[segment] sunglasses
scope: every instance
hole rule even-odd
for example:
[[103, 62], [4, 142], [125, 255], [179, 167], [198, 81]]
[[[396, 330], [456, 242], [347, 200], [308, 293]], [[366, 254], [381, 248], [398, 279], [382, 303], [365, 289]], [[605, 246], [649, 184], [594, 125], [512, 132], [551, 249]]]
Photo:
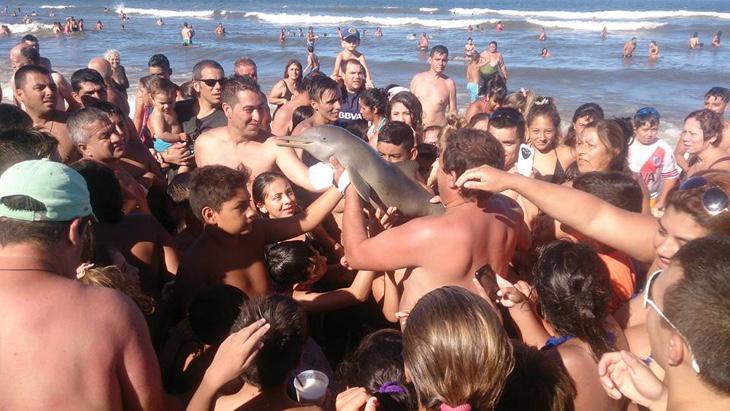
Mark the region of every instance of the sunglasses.
[[635, 115], [637, 117], [641, 117], [650, 116], [655, 117], [658, 119], [661, 117], [659, 111], [652, 107], [645, 107], [638, 110]]
[[216, 84], [220, 84], [222, 87], [225, 82], [225, 79], [200, 79], [196, 81], [204, 82], [203, 83], [207, 86], [211, 88], [215, 87]]
[[700, 367], [693, 353], [689, 342], [679, 330], [666, 316], [652, 299], [651, 290], [653, 283], [664, 270], [657, 270], [648, 277], [645, 289], [643, 295], [643, 304], [644, 308], [651, 307], [673, 330], [679, 334], [686, 344], [691, 355], [691, 364], [692, 368], [696, 373], [700, 374]]
[[706, 187], [701, 196], [701, 200], [703, 207], [707, 213], [714, 217], [728, 210], [730, 206], [730, 198], [724, 190], [716, 186], [709, 186], [709, 183], [705, 177], [701, 176], [695, 176], [686, 180], [679, 186], [679, 190], [691, 190]]

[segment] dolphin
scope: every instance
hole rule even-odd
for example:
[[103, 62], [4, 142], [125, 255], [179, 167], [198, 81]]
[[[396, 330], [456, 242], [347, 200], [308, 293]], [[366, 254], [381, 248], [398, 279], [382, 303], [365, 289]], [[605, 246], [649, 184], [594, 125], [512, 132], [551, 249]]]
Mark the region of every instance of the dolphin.
[[417, 217], [429, 215], [441, 215], [444, 211], [443, 205], [430, 203], [431, 194], [416, 181], [408, 177], [396, 164], [387, 162], [366, 142], [340, 127], [328, 125], [309, 128], [297, 136], [277, 137], [277, 145], [305, 150], [318, 160], [327, 163], [332, 155], [342, 164], [349, 174], [351, 182], [362, 199], [376, 207], [385, 208], [395, 206], [405, 217]]

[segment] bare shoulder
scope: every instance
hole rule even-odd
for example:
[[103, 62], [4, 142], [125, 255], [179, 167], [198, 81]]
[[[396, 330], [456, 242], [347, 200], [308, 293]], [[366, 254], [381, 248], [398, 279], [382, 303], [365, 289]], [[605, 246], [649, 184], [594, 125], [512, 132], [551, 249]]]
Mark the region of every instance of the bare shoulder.
[[558, 352], [565, 367], [571, 375], [576, 380], [595, 375], [597, 363], [593, 356], [586, 348], [582, 347], [580, 342], [569, 341], [557, 347]]
[[221, 127], [213, 128], [206, 131], [201, 134], [195, 141], [196, 147], [198, 144], [205, 145], [209, 145], [214, 143], [227, 133], [227, 126], [223, 126]]

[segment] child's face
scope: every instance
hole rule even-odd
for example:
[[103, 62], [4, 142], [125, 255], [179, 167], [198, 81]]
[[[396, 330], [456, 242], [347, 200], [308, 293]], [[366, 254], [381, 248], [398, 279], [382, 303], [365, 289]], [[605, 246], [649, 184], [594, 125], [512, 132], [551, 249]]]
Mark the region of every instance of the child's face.
[[380, 156], [388, 162], [392, 163], [396, 163], [404, 161], [411, 158], [410, 153], [406, 149], [401, 146], [395, 145], [390, 143], [382, 142], [377, 142], [377, 150]]
[[266, 191], [263, 204], [256, 205], [262, 213], [268, 214], [270, 218], [284, 218], [293, 216], [297, 212], [298, 208], [296, 197], [289, 182], [284, 179], [279, 178], [270, 183]]
[[542, 151], [549, 149], [554, 142], [557, 132], [556, 127], [548, 116], [538, 115], [529, 125], [529, 135], [531, 143], [539, 150]]
[[641, 144], [648, 145], [654, 143], [657, 139], [657, 135], [658, 125], [653, 125], [653, 126], [649, 123], [645, 123], [639, 127], [634, 128], [635, 137]]
[[399, 102], [394, 102], [391, 108], [390, 121], [400, 121], [412, 126], [412, 116], [410, 110], [403, 104]]
[[327, 263], [327, 257], [323, 256], [316, 250], [314, 250], [315, 256], [311, 258], [312, 269], [306, 279], [307, 286], [310, 286], [320, 280], [326, 273], [328, 268]]
[[354, 40], [350, 41], [343, 40], [342, 43], [342, 48], [350, 52], [354, 52], [357, 48], [359, 45], [359, 41]]
[[250, 233], [251, 230], [254, 213], [250, 206], [250, 200], [248, 192], [245, 188], [239, 188], [236, 192], [235, 196], [222, 204], [220, 212], [214, 212], [214, 221], [220, 229], [231, 235], [244, 235]]
[[159, 92], [152, 95], [153, 106], [155, 110], [159, 110], [164, 113], [167, 113], [173, 110], [175, 105], [176, 97], [174, 93]]

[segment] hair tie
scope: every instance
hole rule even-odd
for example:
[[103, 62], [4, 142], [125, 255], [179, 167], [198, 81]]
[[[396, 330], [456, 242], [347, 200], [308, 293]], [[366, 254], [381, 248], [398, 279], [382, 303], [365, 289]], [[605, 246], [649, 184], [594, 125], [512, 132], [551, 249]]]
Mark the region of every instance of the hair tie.
[[542, 97], [544, 98], [539, 99], [534, 102], [534, 105], [540, 106], [551, 103], [550, 102], [550, 99], [546, 97]]
[[525, 88], [521, 87], [520, 90], [519, 90], [521, 94], [525, 97], [527, 96], [527, 92]]
[[467, 403], [452, 407], [444, 403], [443, 402], [440, 406], [439, 410], [442, 411], [471, 411], [472, 409], [471, 405]]
[[378, 393], [384, 394], [389, 393], [406, 393], [406, 392], [405, 388], [396, 382], [389, 381], [385, 383], [378, 389]]
[[85, 275], [87, 271], [95, 266], [95, 264], [93, 263], [84, 263], [80, 265], [79, 265], [76, 270], [76, 279], [82, 279]]

